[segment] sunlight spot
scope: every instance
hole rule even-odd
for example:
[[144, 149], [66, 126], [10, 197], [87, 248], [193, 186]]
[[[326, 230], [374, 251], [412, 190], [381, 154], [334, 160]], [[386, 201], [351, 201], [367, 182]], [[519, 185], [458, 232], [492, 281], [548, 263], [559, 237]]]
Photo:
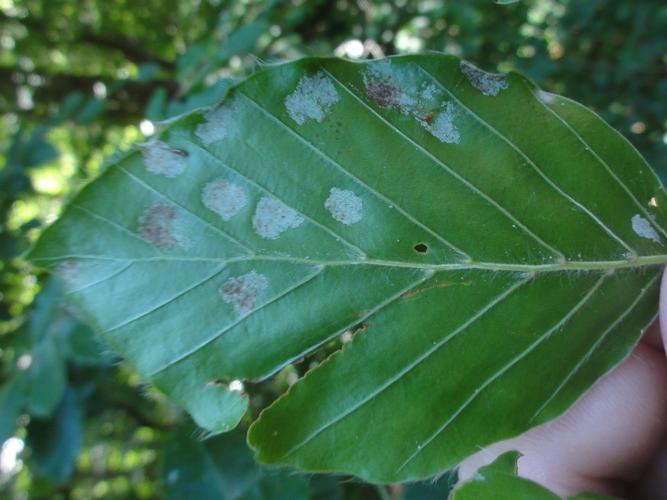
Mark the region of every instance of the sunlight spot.
[[658, 208], [658, 204], [657, 200], [655, 196], [654, 196], [652, 197], [651, 197], [648, 203], [649, 206]]
[[17, 360], [17, 361], [16, 365], [19, 370], [24, 371], [28, 369], [32, 364], [32, 356], [29, 354], [22, 354]]
[[229, 385], [229, 390], [231, 391], [242, 392], [244, 389], [244, 385], [242, 381], [240, 380], [232, 380], [230, 384]]
[[364, 44], [360, 40], [356, 39], [352, 39], [342, 43], [333, 51], [337, 57], [348, 57], [354, 59], [358, 59], [363, 57], [365, 51]]
[[405, 29], [400, 29], [396, 35], [395, 44], [397, 49], [402, 52], [414, 53], [422, 50], [424, 46], [424, 41], [420, 38], [411, 34], [411, 32]]
[[635, 134], [641, 134], [645, 132], [646, 130], [646, 124], [640, 121], [636, 121], [638, 122], [633, 123], [630, 128], [631, 132]]
[[17, 457], [23, 450], [25, 445], [23, 440], [16, 437], [11, 437], [4, 442], [0, 451], [0, 474], [6, 476], [19, 471], [22, 465], [22, 461]]
[[102, 99], [106, 98], [107, 94], [107, 87], [103, 82], [99, 81], [98, 81], [93, 84], [93, 92], [94, 96], [98, 99]]
[[145, 119], [140, 122], [140, 123], [139, 127], [141, 132], [144, 136], [149, 136], [153, 135], [155, 131], [155, 127], [154, 124], [149, 120]]

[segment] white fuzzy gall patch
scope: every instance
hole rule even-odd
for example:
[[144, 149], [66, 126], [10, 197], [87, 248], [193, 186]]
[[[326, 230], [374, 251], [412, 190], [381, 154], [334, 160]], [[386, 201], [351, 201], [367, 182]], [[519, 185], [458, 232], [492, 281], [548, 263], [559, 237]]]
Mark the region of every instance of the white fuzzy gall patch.
[[537, 96], [540, 101], [546, 104], [551, 104], [555, 102], [556, 95], [545, 91], [540, 90], [538, 91], [537, 92]]
[[205, 115], [205, 122], [198, 125], [195, 131], [196, 136], [207, 146], [223, 139], [229, 135], [233, 124], [233, 116], [236, 108], [235, 101], [230, 101], [216, 108]]
[[327, 116], [334, 104], [338, 102], [340, 97], [331, 80], [321, 71], [312, 76], [304, 76], [300, 80], [295, 91], [286, 97], [285, 104], [288, 113], [292, 119], [300, 125], [302, 125], [309, 119], [313, 119], [321, 123]]
[[387, 60], [383, 60], [369, 65], [363, 72], [364, 84], [367, 96], [378, 105], [383, 108], [397, 108], [404, 116], [419, 112], [420, 100], [427, 99], [433, 99], [438, 91], [437, 87], [433, 84], [424, 87], [421, 91], [409, 93], [410, 86], [402, 82], [402, 70], [396, 68]]
[[651, 225], [648, 220], [643, 218], [637, 214], [632, 217], [631, 221], [632, 227], [635, 233], [641, 237], [652, 240], [657, 243], [661, 242], [657, 233]]
[[461, 136], [454, 123], [455, 113], [454, 105], [450, 102], [444, 102], [440, 111], [438, 112], [430, 122], [422, 119], [419, 120], [422, 125], [434, 136], [442, 142], [452, 144], [459, 144]]
[[300, 226], [304, 221], [303, 217], [297, 212], [277, 199], [266, 196], [261, 198], [257, 205], [255, 213], [253, 217], [253, 227], [260, 236], [267, 239], [276, 239], [286, 230]]
[[228, 280], [221, 285], [219, 291], [224, 302], [233, 306], [237, 314], [245, 314], [255, 310], [257, 299], [262, 291], [268, 287], [269, 281], [267, 277], [253, 270], [248, 273]]
[[363, 203], [362, 199], [350, 190], [344, 190], [336, 188], [331, 188], [329, 197], [326, 200], [324, 206], [331, 214], [334, 219], [344, 224], [349, 225], [354, 224], [360, 221], [363, 215]]
[[161, 141], [157, 140], [146, 144], [142, 148], [142, 154], [147, 170], [152, 173], [167, 176], [165, 177], [173, 178], [183, 173], [187, 166], [187, 153], [177, 149], [172, 148], [167, 144]]
[[186, 248], [188, 244], [187, 240], [181, 230], [178, 211], [176, 207], [168, 203], [161, 201], [149, 206], [138, 219], [138, 232], [140, 236], [160, 249], [169, 250], [177, 248]]
[[223, 179], [217, 179], [206, 184], [202, 191], [202, 202], [207, 208], [216, 213], [225, 221], [229, 221], [234, 216], [247, 204], [247, 196], [245, 190], [239, 186]]
[[433, 135], [442, 142], [456, 144], [460, 142], [460, 134], [455, 125], [454, 119], [456, 114], [454, 104], [445, 100], [445, 92], [434, 83], [424, 83], [416, 90], [410, 84], [410, 79], [403, 81], [409, 74], [393, 68], [389, 61], [383, 61], [369, 66], [363, 73], [364, 84], [367, 96], [382, 108], [391, 108], [396, 109], [406, 116], [411, 116]]
[[460, 68], [471, 84], [484, 95], [489, 96], [497, 96], [500, 91], [508, 88], [507, 76], [503, 74], [491, 73], [482, 70], [467, 61], [460, 61]]

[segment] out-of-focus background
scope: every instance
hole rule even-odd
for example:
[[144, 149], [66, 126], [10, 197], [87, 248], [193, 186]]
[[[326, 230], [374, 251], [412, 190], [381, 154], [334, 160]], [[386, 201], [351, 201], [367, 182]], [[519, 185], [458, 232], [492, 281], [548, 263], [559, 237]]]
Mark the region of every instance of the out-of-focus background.
[[[97, 175], [111, 156], [152, 134], [158, 121], [216, 102], [232, 79], [243, 77], [264, 64], [312, 54], [333, 54], [350, 58], [375, 58], [392, 54], [434, 50], [459, 55], [490, 71], [521, 70], [549, 91], [565, 94], [590, 106], [629, 139], [663, 177], [667, 174], [667, 4], [662, 0], [525, 0], [505, 7], [488, 0], [307, 0], [0, 0], [0, 447], [0, 498], [250, 498], [439, 498], [447, 488], [447, 475], [439, 483], [379, 489], [346, 478], [316, 477], [264, 470], [254, 466], [239, 432], [203, 442], [180, 411], [140, 381], [135, 373], [96, 342], [94, 334], [68, 310], [58, 283], [30, 268], [20, 257], [43, 228], [58, 217], [64, 203], [85, 183]], [[258, 407], [296, 376], [288, 370], [256, 394], [253, 404]]]

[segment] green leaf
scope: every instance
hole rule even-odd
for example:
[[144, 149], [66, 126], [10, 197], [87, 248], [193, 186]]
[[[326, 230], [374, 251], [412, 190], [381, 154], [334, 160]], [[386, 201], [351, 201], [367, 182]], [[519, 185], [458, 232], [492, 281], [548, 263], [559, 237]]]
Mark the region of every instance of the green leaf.
[[410, 483], [406, 485], [402, 496], [402, 500], [441, 500], [446, 499], [457, 482], [458, 476], [455, 470], [447, 472], [435, 481], [425, 481]]
[[81, 405], [80, 397], [73, 389], [69, 389], [65, 393], [55, 414], [50, 419], [32, 419], [28, 428], [28, 443], [32, 450], [32, 459], [38, 472], [43, 475], [51, 478], [58, 482], [62, 482], [68, 478], [74, 469], [75, 461], [83, 441], [84, 421], [83, 409]]
[[535, 482], [516, 476], [516, 463], [519, 456], [519, 452], [508, 452], [498, 457], [493, 463], [479, 469], [473, 478], [454, 491], [451, 500], [484, 500], [488, 499], [501, 500], [557, 500], [561, 498]]
[[55, 269], [68, 282], [70, 298], [113, 348], [130, 360], [143, 375], [185, 407], [198, 424], [215, 433], [234, 427], [245, 413], [248, 399], [234, 379], [261, 381], [347, 332], [356, 332], [353, 342], [304, 377], [262, 414], [250, 430], [249, 441], [261, 461], [296, 465], [308, 471], [337, 470], [379, 483], [425, 478], [450, 468], [482, 446], [513, 436], [560, 414], [595, 381], [625, 358], [656, 314], [660, 266], [665, 263], [667, 196], [655, 174], [626, 141], [586, 108], [562, 97], [542, 92], [519, 74], [492, 75], [450, 56], [430, 54], [359, 63], [327, 58], [311, 58], [267, 68], [232, 87], [220, 106], [175, 119], [156, 139], [119, 159], [98, 180], [88, 185], [44, 234], [30, 256], [34, 262]]
[[[561, 498], [544, 487], [534, 482], [516, 475], [516, 463], [519, 456], [519, 452], [511, 451], [500, 456], [492, 463], [479, 469], [473, 478], [456, 489], [450, 499], [453, 500], [557, 500]], [[612, 500], [611, 497], [591, 494], [581, 494], [570, 497], [570, 500], [599, 499], [605, 499]]]
[[25, 402], [25, 379], [21, 377], [13, 377], [2, 386], [0, 388], [0, 407], [3, 411], [0, 411], [0, 445], [13, 436], [16, 429], [17, 421], [20, 415]]
[[[296, 474], [292, 471], [268, 469], [257, 465], [246, 445], [243, 433], [237, 431], [200, 441], [195, 439], [192, 432], [181, 431], [175, 434], [168, 444], [165, 453], [164, 480], [169, 498], [177, 499], [188, 498], [198, 498], [228, 500], [278, 500], [283, 499], [306, 500], [311, 497], [309, 493], [309, 481], [305, 476]], [[312, 498], [316, 498], [318, 489], [314, 489]]]
[[520, 1], [518, 0], [494, 0], [494, 3], [501, 5], [508, 5], [512, 4], [517, 3]]

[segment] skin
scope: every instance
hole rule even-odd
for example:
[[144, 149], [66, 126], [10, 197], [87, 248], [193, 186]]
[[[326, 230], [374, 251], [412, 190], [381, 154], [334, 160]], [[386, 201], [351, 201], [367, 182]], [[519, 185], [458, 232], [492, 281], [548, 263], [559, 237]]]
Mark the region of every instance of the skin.
[[667, 500], [667, 360], [664, 347], [667, 343], [667, 272], [662, 281], [659, 318], [649, 329], [631, 355], [620, 365], [600, 380], [562, 416], [553, 422], [534, 428], [517, 438], [492, 445], [465, 461], [459, 469], [460, 481], [470, 478], [476, 469], [492, 461], [501, 453], [514, 449], [523, 453], [517, 464], [519, 475], [540, 483], [563, 497], [584, 492], [598, 493], [633, 499]]

